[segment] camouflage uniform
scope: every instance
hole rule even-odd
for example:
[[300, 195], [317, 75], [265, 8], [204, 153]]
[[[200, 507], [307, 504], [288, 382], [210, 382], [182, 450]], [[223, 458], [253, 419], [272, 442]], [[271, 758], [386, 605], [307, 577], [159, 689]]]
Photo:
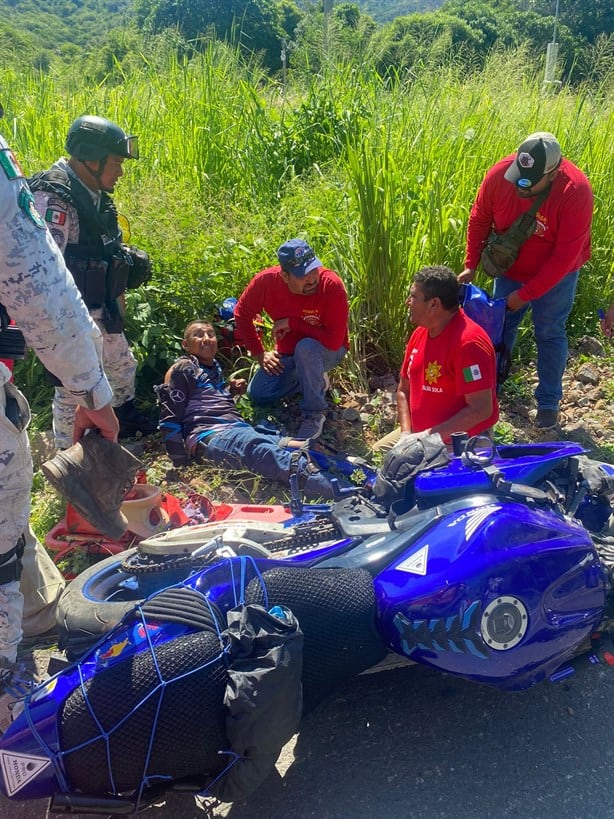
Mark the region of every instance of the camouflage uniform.
[[[123, 332], [108, 332], [103, 323], [103, 306], [89, 310], [101, 332], [103, 340], [103, 366], [113, 390], [112, 406], [119, 407], [135, 398], [135, 383], [137, 363]], [[49, 229], [63, 255], [68, 245], [79, 245], [79, 217], [76, 208], [56, 193], [37, 189], [34, 193], [34, 198], [37, 209], [46, 221]], [[63, 449], [72, 445], [72, 434], [76, 402], [72, 394], [62, 386], [56, 386], [53, 403], [53, 427], [56, 446]], [[69, 174], [73, 173], [65, 160], [61, 159], [53, 165]], [[96, 205], [97, 201], [91, 191], [86, 189]]]
[[[2, 240], [0, 259], [0, 300], [44, 365], [55, 374], [83, 406], [99, 409], [110, 403], [112, 392], [100, 363], [101, 337], [86, 308], [58, 249], [34, 205], [33, 197], [7, 144], [0, 135], [0, 233]], [[29, 409], [25, 398], [9, 380], [10, 372], [0, 364], [0, 658], [13, 663], [22, 633], [22, 614], [27, 613], [42, 630], [52, 624], [55, 604], [63, 583], [61, 576], [28, 528], [32, 474], [32, 463], [26, 430], [29, 422]], [[23, 566], [20, 590], [20, 562]]]

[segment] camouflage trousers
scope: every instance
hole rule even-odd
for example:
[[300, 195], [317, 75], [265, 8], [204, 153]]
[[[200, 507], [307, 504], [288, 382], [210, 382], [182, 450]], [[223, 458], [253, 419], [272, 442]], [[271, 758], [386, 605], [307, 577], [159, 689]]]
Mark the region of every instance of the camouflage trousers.
[[[123, 333], [108, 334], [101, 322], [94, 317], [95, 321], [102, 333], [103, 343], [102, 364], [113, 391], [112, 406], [117, 407], [134, 398], [137, 362], [130, 349], [127, 339]], [[73, 395], [62, 387], [56, 387], [52, 406], [53, 410], [53, 429], [56, 449], [65, 449], [71, 446], [73, 442], [73, 430], [75, 410], [77, 403]]]
[[[55, 626], [55, 605], [64, 585], [64, 580], [44, 549], [29, 528], [30, 498], [32, 483], [32, 462], [26, 429], [29, 421], [29, 409], [25, 398], [8, 380], [10, 372], [0, 364], [0, 558], [14, 548], [22, 534], [26, 537], [25, 551], [22, 557], [23, 568], [20, 580], [14, 580], [0, 585], [0, 656], [12, 662], [16, 659], [17, 647], [22, 637], [22, 627], [30, 637], [46, 631]], [[19, 429], [7, 415], [7, 401], [19, 407]], [[6, 565], [15, 562], [13, 557]], [[15, 413], [11, 412], [11, 418], [15, 418]]]

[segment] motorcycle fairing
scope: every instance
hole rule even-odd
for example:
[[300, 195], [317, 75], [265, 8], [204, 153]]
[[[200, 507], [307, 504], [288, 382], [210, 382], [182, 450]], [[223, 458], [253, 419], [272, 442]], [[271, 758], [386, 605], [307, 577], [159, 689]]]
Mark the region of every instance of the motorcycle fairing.
[[[568, 458], [586, 452], [579, 444], [572, 442], [545, 442], [540, 444], [499, 446], [492, 464], [509, 481], [533, 486], [546, 477], [548, 473], [563, 465]], [[445, 499], [492, 491], [493, 487], [488, 473], [480, 467], [469, 468], [462, 458], [456, 457], [446, 466], [436, 470], [424, 472], [415, 477], [415, 495], [418, 506], [427, 507]]]
[[588, 534], [580, 525], [549, 510], [531, 510], [523, 504], [483, 498], [483, 506], [466, 509], [441, 520], [413, 543], [410, 553], [399, 558], [374, 579], [379, 623], [392, 650], [436, 668], [506, 690], [521, 690], [546, 677], [572, 655], [579, 644], [599, 625], [605, 606], [605, 581], [596, 551]]

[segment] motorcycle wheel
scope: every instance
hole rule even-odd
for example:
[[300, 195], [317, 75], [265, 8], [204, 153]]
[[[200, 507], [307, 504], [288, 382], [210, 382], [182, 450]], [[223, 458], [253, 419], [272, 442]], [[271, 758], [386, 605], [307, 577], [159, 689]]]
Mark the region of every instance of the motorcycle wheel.
[[[145, 586], [140, 587], [136, 576], [122, 569], [122, 564], [136, 554], [138, 548], [132, 548], [104, 559], [89, 567], [70, 582], [59, 599], [56, 614], [59, 637], [58, 642], [60, 649], [64, 650], [68, 659], [72, 661], [77, 659], [117, 624], [133, 608], [151, 594], [177, 582], [194, 569], [187, 569], [184, 575], [166, 572], [148, 574]], [[257, 544], [245, 541], [237, 551], [241, 554], [250, 554], [256, 557], [267, 556], [268, 552]]]
[[69, 583], [58, 601], [56, 616], [59, 634], [59, 645], [71, 660], [76, 658], [120, 621], [122, 617], [145, 597], [139, 589], [136, 578], [122, 571], [121, 564], [138, 550], [133, 548], [106, 558], [89, 567]]

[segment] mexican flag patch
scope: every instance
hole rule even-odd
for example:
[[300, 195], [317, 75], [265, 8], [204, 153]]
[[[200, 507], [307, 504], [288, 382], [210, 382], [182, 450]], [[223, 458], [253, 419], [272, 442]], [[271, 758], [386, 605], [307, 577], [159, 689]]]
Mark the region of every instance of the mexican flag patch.
[[466, 383], [478, 381], [482, 379], [481, 371], [479, 365], [475, 364], [465, 368], [463, 368], [463, 376]]
[[51, 224], [63, 226], [66, 220], [66, 213], [50, 208], [48, 208], [45, 213], [45, 221]]
[[14, 179], [23, 177], [23, 174], [16, 158], [10, 149], [7, 148], [0, 151], [0, 166], [3, 170], [8, 178], [9, 179]]

